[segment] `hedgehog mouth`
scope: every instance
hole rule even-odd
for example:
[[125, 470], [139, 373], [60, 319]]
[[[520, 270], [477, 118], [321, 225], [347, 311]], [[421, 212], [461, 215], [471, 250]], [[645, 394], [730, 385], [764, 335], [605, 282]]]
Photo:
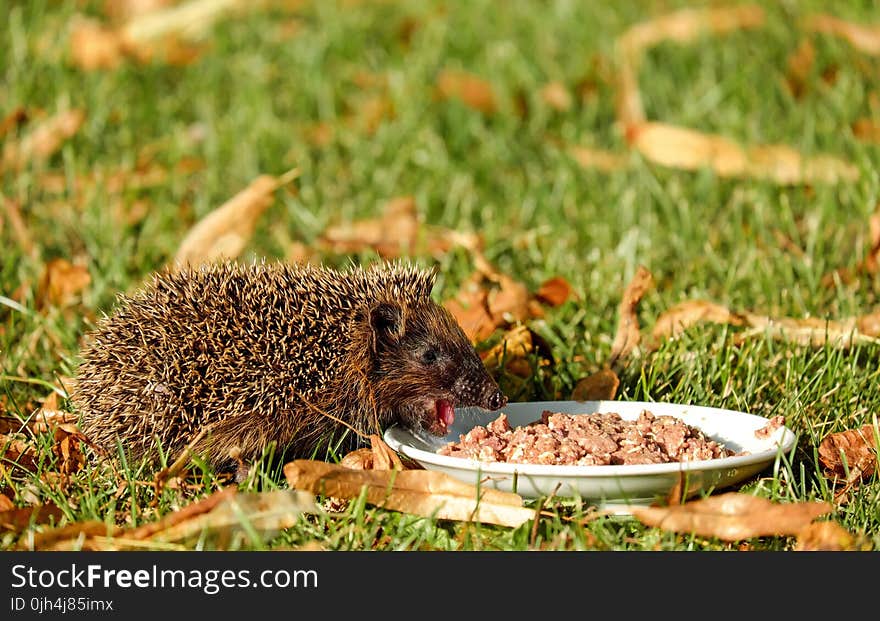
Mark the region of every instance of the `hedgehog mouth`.
[[455, 418], [453, 405], [448, 399], [437, 399], [434, 403], [436, 427], [442, 432], [437, 435], [447, 435], [449, 426], [454, 422]]

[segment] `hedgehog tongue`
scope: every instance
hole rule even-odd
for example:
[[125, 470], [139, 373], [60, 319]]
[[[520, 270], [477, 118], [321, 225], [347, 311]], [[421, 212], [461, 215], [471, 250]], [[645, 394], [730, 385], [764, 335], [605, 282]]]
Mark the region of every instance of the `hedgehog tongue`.
[[454, 410], [452, 404], [447, 400], [442, 399], [436, 401], [435, 405], [437, 417], [438, 420], [445, 429], [454, 422]]

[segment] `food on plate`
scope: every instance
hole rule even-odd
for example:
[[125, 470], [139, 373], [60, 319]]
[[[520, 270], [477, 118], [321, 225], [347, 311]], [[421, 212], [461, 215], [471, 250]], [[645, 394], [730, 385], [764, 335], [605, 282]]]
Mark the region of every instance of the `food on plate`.
[[487, 462], [499, 462], [553, 465], [624, 465], [669, 463], [722, 458], [740, 454], [707, 437], [702, 431], [675, 417], [666, 415], [656, 416], [647, 410], [642, 411], [636, 420], [624, 420], [617, 412], [574, 415], [546, 410], [541, 414], [541, 419], [520, 427], [512, 428], [503, 412], [493, 421], [484, 426], [477, 426], [461, 436], [458, 442], [450, 442], [436, 451], [441, 455], [460, 457]]

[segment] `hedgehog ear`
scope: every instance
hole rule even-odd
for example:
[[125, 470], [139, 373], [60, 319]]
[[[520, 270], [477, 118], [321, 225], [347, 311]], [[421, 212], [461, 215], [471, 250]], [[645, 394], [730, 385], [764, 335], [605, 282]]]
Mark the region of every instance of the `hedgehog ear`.
[[398, 304], [391, 302], [382, 302], [370, 309], [369, 316], [370, 326], [372, 330], [372, 348], [375, 353], [380, 343], [394, 342], [403, 337], [404, 333], [405, 324], [402, 307]]

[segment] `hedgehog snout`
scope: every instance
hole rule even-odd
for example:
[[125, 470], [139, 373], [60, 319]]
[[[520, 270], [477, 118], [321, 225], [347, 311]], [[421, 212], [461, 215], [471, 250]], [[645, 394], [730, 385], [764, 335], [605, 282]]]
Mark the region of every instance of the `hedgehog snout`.
[[487, 409], [492, 410], [497, 410], [505, 406], [508, 402], [508, 398], [498, 389], [493, 392], [489, 397], [487, 401]]
[[495, 382], [487, 375], [482, 381], [472, 380], [459, 380], [456, 385], [453, 391], [456, 396], [456, 406], [476, 406], [490, 410], [496, 410], [506, 405], [508, 400], [504, 393], [500, 390]]

